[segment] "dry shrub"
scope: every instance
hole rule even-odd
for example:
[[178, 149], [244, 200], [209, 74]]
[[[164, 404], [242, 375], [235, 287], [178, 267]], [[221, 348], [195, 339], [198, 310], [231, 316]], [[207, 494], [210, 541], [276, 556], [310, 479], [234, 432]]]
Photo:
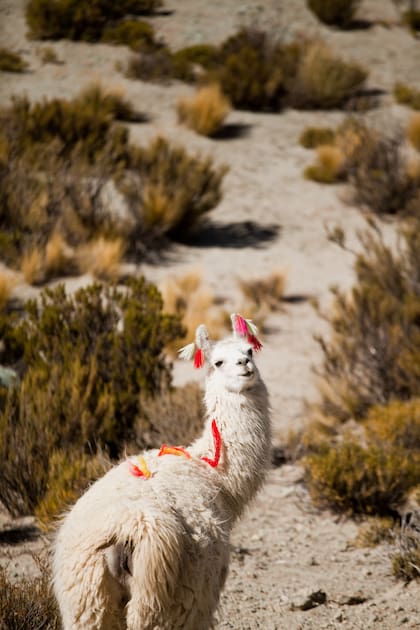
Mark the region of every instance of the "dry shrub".
[[239, 287], [245, 300], [245, 309], [249, 309], [249, 305], [252, 305], [254, 310], [261, 313], [263, 312], [276, 311], [280, 308], [284, 297], [284, 292], [286, 284], [286, 277], [283, 271], [272, 271], [267, 277], [257, 278], [238, 278]]
[[103, 237], [100, 237], [79, 248], [77, 255], [79, 269], [84, 273], [91, 273], [95, 278], [114, 282], [118, 280], [121, 274], [121, 265], [124, 252], [124, 244], [121, 238], [112, 239]]
[[22, 259], [21, 268], [24, 278], [27, 283], [32, 285], [41, 284], [45, 279], [44, 254], [39, 248], [35, 248], [25, 253]]
[[163, 442], [175, 445], [188, 445], [200, 435], [203, 429], [205, 412], [203, 401], [203, 393], [198, 383], [190, 383], [180, 388], [163, 390], [160, 395], [143, 401], [142, 406], [144, 419], [138, 419], [136, 426], [137, 433], [136, 443], [139, 448], [149, 447], [158, 448]]
[[171, 202], [166, 206], [170, 212], [164, 219], [160, 218], [161, 225], [160, 229], [161, 233], [174, 238], [187, 239], [199, 228], [203, 216], [219, 203], [221, 196], [221, 182], [227, 170], [225, 166], [213, 168], [212, 158], [191, 157], [183, 148], [173, 146], [164, 138], [158, 136], [148, 147], [136, 150], [136, 155], [133, 159], [134, 167], [154, 191], [158, 191], [161, 196]]
[[54, 630], [59, 630], [61, 626], [58, 608], [51, 586], [51, 577], [45, 563], [40, 563], [40, 576], [34, 578], [22, 577], [18, 579], [9, 577], [7, 568], [0, 567], [0, 627], [6, 630], [39, 630], [43, 629]]
[[420, 110], [420, 90], [414, 88], [406, 84], [402, 83], [396, 83], [394, 87], [394, 97], [398, 103], [407, 105], [416, 110]]
[[27, 63], [25, 62], [19, 54], [10, 51], [5, 48], [0, 48], [0, 71], [7, 72], [23, 73], [28, 67]]
[[10, 299], [17, 282], [14, 276], [10, 272], [0, 271], [0, 313], [4, 310], [8, 303]]
[[291, 88], [291, 101], [299, 108], [315, 108], [328, 109], [341, 106], [361, 89], [367, 77], [367, 72], [358, 64], [345, 62], [335, 55], [325, 43], [316, 41], [306, 45], [297, 71], [296, 79]]
[[158, 82], [165, 82], [174, 76], [174, 69], [172, 57], [170, 51], [165, 48], [159, 48], [158, 50], [142, 52], [140, 54], [132, 55], [128, 61], [125, 71], [127, 77], [133, 79], [139, 79], [143, 81]]
[[105, 28], [101, 37], [102, 41], [112, 44], [122, 45], [126, 45], [136, 52], [143, 51], [154, 50], [160, 46], [155, 40], [154, 30], [151, 24], [140, 20], [127, 19], [117, 24], [110, 25]]
[[420, 152], [420, 113], [418, 114], [414, 114], [411, 118], [407, 131], [407, 135], [408, 139], [415, 149]]
[[30, 0], [26, 6], [26, 21], [32, 37], [38, 39], [55, 39], [66, 38], [75, 40], [96, 41], [100, 40], [104, 31], [109, 24], [122, 19], [127, 15], [149, 14], [154, 12], [161, 4], [161, 0], [124, 0], [124, 2], [110, 2], [106, 0]]
[[330, 507], [340, 512], [352, 514], [366, 514], [383, 516], [394, 515], [398, 507], [404, 500], [410, 489], [420, 482], [420, 452], [412, 453], [386, 443], [380, 445], [370, 444], [366, 447], [351, 439], [344, 439], [342, 443], [334, 445], [325, 445], [316, 453], [307, 456], [304, 461], [307, 482], [313, 500], [318, 504]]
[[341, 150], [338, 147], [330, 145], [322, 145], [317, 147], [317, 163], [314, 164], [307, 167], [304, 172], [304, 176], [308, 179], [327, 184], [339, 182], [345, 178], [345, 157]]
[[354, 198], [356, 203], [366, 207], [378, 214], [395, 214], [403, 212], [414, 196], [418, 188], [418, 183], [409, 176], [406, 157], [403, 150], [403, 137], [399, 132], [391, 135], [382, 135], [360, 125], [358, 144], [355, 148], [351, 160], [347, 164], [350, 182], [353, 186]]
[[386, 244], [380, 234], [366, 230], [361, 236], [362, 251], [355, 260], [355, 284], [349, 295], [335, 289], [333, 310], [326, 318], [332, 328], [328, 338], [318, 337], [323, 353], [323, 364], [318, 373], [327, 387], [323, 388], [320, 408], [323, 416], [330, 416], [339, 422], [352, 417], [361, 419], [373, 405], [388, 403], [393, 399], [407, 400], [420, 395], [419, 361], [420, 355], [418, 340], [420, 326], [418, 315], [420, 308], [419, 272], [420, 268], [420, 231], [418, 227], [418, 218], [413, 218], [401, 230], [400, 248], [396, 251]]
[[412, 528], [410, 526], [402, 527], [400, 532], [395, 541], [395, 550], [392, 557], [392, 571], [394, 576], [407, 582], [420, 578], [420, 535], [418, 527]]
[[[212, 290], [204, 284], [202, 274], [198, 271], [193, 269], [183, 275], [175, 277], [169, 277], [161, 283], [160, 290], [162, 294], [165, 312], [177, 315], [181, 320], [186, 333], [185, 337], [188, 343], [194, 340], [196, 328], [202, 323], [206, 324], [215, 336], [220, 335], [224, 329], [225, 319], [225, 314]], [[182, 339], [181, 337], [170, 344], [169, 349], [175, 353], [180, 347]]]
[[[116, 118], [128, 119], [135, 113], [120, 94], [106, 90], [93, 83], [72, 101], [57, 99], [31, 105], [27, 99], [16, 99], [11, 107], [0, 110], [0, 154], [5, 153], [4, 161], [0, 158], [0, 204], [2, 208], [2, 224], [0, 232], [0, 256], [8, 265], [17, 266], [25, 253], [37, 250], [41, 259], [50, 240], [57, 233], [73, 248], [89, 243], [101, 235], [114, 240], [122, 238], [126, 255], [146, 255], [169, 238], [187, 238], [198, 226], [203, 215], [211, 210], [221, 199], [221, 182], [226, 171], [225, 167], [214, 168], [212, 160], [190, 155], [185, 150], [159, 138], [143, 148], [129, 144], [127, 129], [115, 123]], [[164, 212], [160, 203], [162, 199], [171, 201]], [[36, 282], [43, 280], [35, 271], [32, 275]]]
[[71, 507], [88, 486], [107, 471], [111, 465], [101, 453], [91, 456], [82, 452], [72, 451], [70, 458], [67, 451], [59, 450], [53, 452], [49, 460], [48, 479], [47, 489], [43, 497], [36, 506], [35, 513], [38, 525], [44, 532], [50, 531], [56, 527], [58, 520], [65, 511]]
[[330, 145], [334, 143], [335, 137], [335, 131], [328, 127], [306, 127], [299, 137], [299, 144], [306, 148], [310, 149], [315, 148], [321, 145]]
[[365, 422], [368, 439], [373, 442], [384, 443], [390, 443], [407, 450], [420, 451], [420, 399], [413, 399], [406, 402], [394, 401], [385, 406], [375, 406], [370, 409]]
[[44, 46], [36, 50], [37, 55], [40, 59], [43, 64], [59, 64], [63, 63], [58, 57], [56, 51], [50, 46]]
[[66, 243], [64, 238], [60, 232], [57, 231], [52, 234], [47, 243], [45, 249], [45, 253], [44, 270], [47, 277], [55, 277], [67, 275], [74, 270], [74, 254], [72, 250]]
[[389, 543], [393, 541], [393, 537], [395, 525], [395, 520], [390, 517], [371, 517], [360, 526], [354, 544], [359, 547], [374, 547], [384, 542], [388, 542]]
[[[142, 415], [141, 396], [153, 396], [169, 385], [171, 378], [170, 366], [163, 352], [166, 345], [183, 334], [176, 317], [162, 313], [162, 300], [156, 288], [140, 278], [127, 280], [124, 286], [118, 288], [96, 284], [78, 291], [72, 296], [67, 296], [63, 286], [42, 292], [39, 302], [27, 302], [25, 316], [18, 326], [13, 318], [0, 322], [6, 350], [3, 359], [6, 366], [18, 363], [23, 374], [21, 380], [0, 397], [0, 501], [14, 515], [33, 513], [45, 498], [49, 488], [54, 494], [49, 496], [44, 511], [59, 503], [58, 486], [67, 479], [78, 481], [82, 452], [91, 453], [102, 447], [112, 457], [117, 457], [126, 444], [134, 438], [135, 419]], [[54, 464], [53, 457], [62, 462], [67, 454], [70, 469]], [[85, 460], [87, 474], [91, 470]]]
[[216, 135], [221, 129], [230, 110], [230, 104], [228, 100], [222, 93], [219, 84], [214, 84], [200, 88], [193, 97], [180, 99], [177, 106], [178, 118], [180, 122], [186, 125], [201, 135], [210, 137]]
[[333, 25], [342, 28], [347, 28], [352, 24], [355, 14], [360, 3], [360, 0], [307, 0], [307, 5], [314, 14], [323, 22], [328, 25]]

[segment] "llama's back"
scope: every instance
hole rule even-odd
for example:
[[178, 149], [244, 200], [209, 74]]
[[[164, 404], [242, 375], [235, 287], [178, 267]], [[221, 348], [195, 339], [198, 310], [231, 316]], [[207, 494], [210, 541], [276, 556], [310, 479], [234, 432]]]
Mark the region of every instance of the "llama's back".
[[227, 571], [228, 551], [225, 515], [219, 510], [217, 489], [214, 484], [214, 472], [204, 464], [172, 456], [157, 458], [155, 453], [147, 453], [147, 464], [154, 474], [150, 479], [131, 476], [126, 461], [110, 471], [84, 494], [64, 520], [57, 537], [54, 561], [54, 586], [63, 616], [65, 630], [91, 629], [100, 630], [125, 628], [140, 630], [174, 628], [196, 629], [209, 627]]

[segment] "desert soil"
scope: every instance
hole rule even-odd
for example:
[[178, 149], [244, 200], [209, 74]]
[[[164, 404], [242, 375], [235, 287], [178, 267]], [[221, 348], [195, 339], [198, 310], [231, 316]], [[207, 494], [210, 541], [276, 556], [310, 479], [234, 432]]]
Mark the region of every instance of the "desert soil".
[[[164, 263], [139, 265], [139, 270], [155, 282], [193, 268], [202, 270], [203, 279], [230, 308], [238, 309], [237, 277], [265, 276], [275, 269], [283, 269], [287, 276], [286, 301], [283, 310], [270, 316], [259, 363], [271, 394], [275, 442], [280, 448], [288, 431], [301, 427], [307, 419], [306, 402], [315, 400], [317, 389], [313, 369], [322, 359], [313, 335], [326, 329], [309, 301], [315, 297], [326, 309], [331, 301], [330, 286], [351, 287], [353, 256], [327, 241], [326, 228], [339, 225], [345, 230], [350, 246], [358, 248], [357, 231], [365, 226], [361, 211], [350, 203], [345, 185], [322, 186], [302, 178], [302, 169], [313, 160], [313, 154], [298, 145], [299, 133], [308, 125], [336, 125], [344, 117], [344, 112], [302, 112], [290, 110], [275, 115], [233, 111], [227, 120], [232, 129], [242, 127], [242, 134], [219, 140], [204, 139], [177, 124], [176, 102], [192, 88], [177, 82], [165, 86], [127, 80], [115, 69], [116, 62], [124, 62], [129, 54], [125, 48], [63, 41], [49, 43], [63, 64], [42, 64], [37, 51], [46, 44], [27, 40], [22, 0], [0, 0], [0, 44], [21, 53], [31, 68], [24, 75], [0, 74], [0, 106], [9, 102], [11, 94], [27, 94], [32, 101], [45, 97], [72, 97], [93, 80], [100, 80], [107, 86], [120, 87], [136, 108], [150, 115], [150, 122], [130, 125], [131, 140], [143, 143], [160, 133], [193, 152], [212, 156], [216, 164], [227, 164], [230, 170], [225, 178], [223, 200], [211, 214], [212, 227], [195, 246], [176, 246]], [[221, 604], [217, 628], [281, 630], [340, 628], [351, 630], [362, 628], [390, 629], [420, 627], [419, 583], [405, 585], [391, 577], [388, 547], [383, 545], [371, 550], [352, 546], [359, 526], [354, 521], [316, 510], [307, 494], [299, 465], [285, 465], [271, 469], [267, 484], [234, 531], [231, 570]], [[410, 112], [394, 103], [390, 90], [397, 79], [420, 87], [420, 43], [399, 25], [394, 3], [387, 0], [367, 0], [361, 2], [360, 15], [373, 22], [371, 28], [341, 32], [323, 27], [307, 9], [304, 0], [248, 0], [165, 0], [165, 11], [151, 20], [158, 34], [174, 48], [201, 42], [219, 42], [242, 25], [259, 24], [282, 37], [321, 36], [346, 58], [358, 60], [370, 70], [368, 88], [383, 91], [379, 106], [366, 115], [376, 124], [387, 127], [404, 125]], [[0, 517], [0, 560], [16, 576], [37, 571], [32, 554], [47, 552], [49, 540], [40, 536], [31, 518], [13, 521], [4, 514]], [[202, 376], [192, 373], [191, 365], [175, 364], [175, 381], [179, 384]], [[33, 291], [21, 281], [15, 292], [23, 298]], [[90, 281], [90, 277], [69, 280], [70, 289]], [[312, 597], [323, 603], [304, 611]], [[389, 223], [383, 227], [391, 238], [396, 227]]]

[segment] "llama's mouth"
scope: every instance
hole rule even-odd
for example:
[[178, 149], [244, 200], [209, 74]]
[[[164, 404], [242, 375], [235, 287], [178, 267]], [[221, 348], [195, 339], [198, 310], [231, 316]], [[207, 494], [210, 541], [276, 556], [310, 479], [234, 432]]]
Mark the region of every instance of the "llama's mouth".
[[247, 371], [240, 374], [239, 375], [239, 376], [245, 378], [249, 378], [255, 375], [253, 371]]

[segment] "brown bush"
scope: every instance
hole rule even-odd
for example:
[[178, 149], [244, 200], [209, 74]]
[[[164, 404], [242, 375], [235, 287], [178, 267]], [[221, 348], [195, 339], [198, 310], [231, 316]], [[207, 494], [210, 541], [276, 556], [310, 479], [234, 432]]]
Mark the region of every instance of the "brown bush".
[[361, 237], [362, 250], [355, 260], [356, 279], [354, 287], [348, 295], [338, 290], [333, 291], [335, 298], [332, 312], [327, 318], [331, 328], [330, 338], [318, 337], [324, 356], [319, 375], [327, 387], [323, 387], [321, 409], [322, 414], [343, 421], [351, 417], [362, 418], [372, 406], [389, 402], [393, 399], [407, 400], [420, 395], [418, 363], [419, 359], [419, 348], [418, 344], [420, 299], [419, 282], [420, 258], [420, 240], [417, 217], [413, 219], [401, 229], [401, 246], [396, 252], [382, 240], [381, 235], [366, 231]]
[[230, 110], [230, 103], [222, 93], [218, 84], [214, 84], [199, 88], [194, 96], [180, 99], [177, 106], [178, 120], [197, 132], [198, 134], [210, 137], [215, 135], [220, 131], [227, 116]]
[[0, 71], [5, 72], [10, 72], [21, 73], [25, 71], [28, 67], [27, 63], [25, 62], [19, 54], [10, 51], [5, 48], [0, 48]]
[[344, 179], [345, 175], [345, 157], [338, 147], [330, 145], [321, 145], [317, 147], [317, 162], [313, 165], [308, 166], [304, 171], [304, 175], [306, 179], [310, 179], [322, 183], [329, 184], [338, 182]]
[[51, 577], [43, 562], [40, 567], [41, 576], [33, 578], [22, 577], [17, 580], [10, 577], [6, 568], [0, 566], [0, 627], [9, 630], [39, 630], [43, 628], [50, 630], [59, 630], [61, 626], [58, 609], [51, 587]]

